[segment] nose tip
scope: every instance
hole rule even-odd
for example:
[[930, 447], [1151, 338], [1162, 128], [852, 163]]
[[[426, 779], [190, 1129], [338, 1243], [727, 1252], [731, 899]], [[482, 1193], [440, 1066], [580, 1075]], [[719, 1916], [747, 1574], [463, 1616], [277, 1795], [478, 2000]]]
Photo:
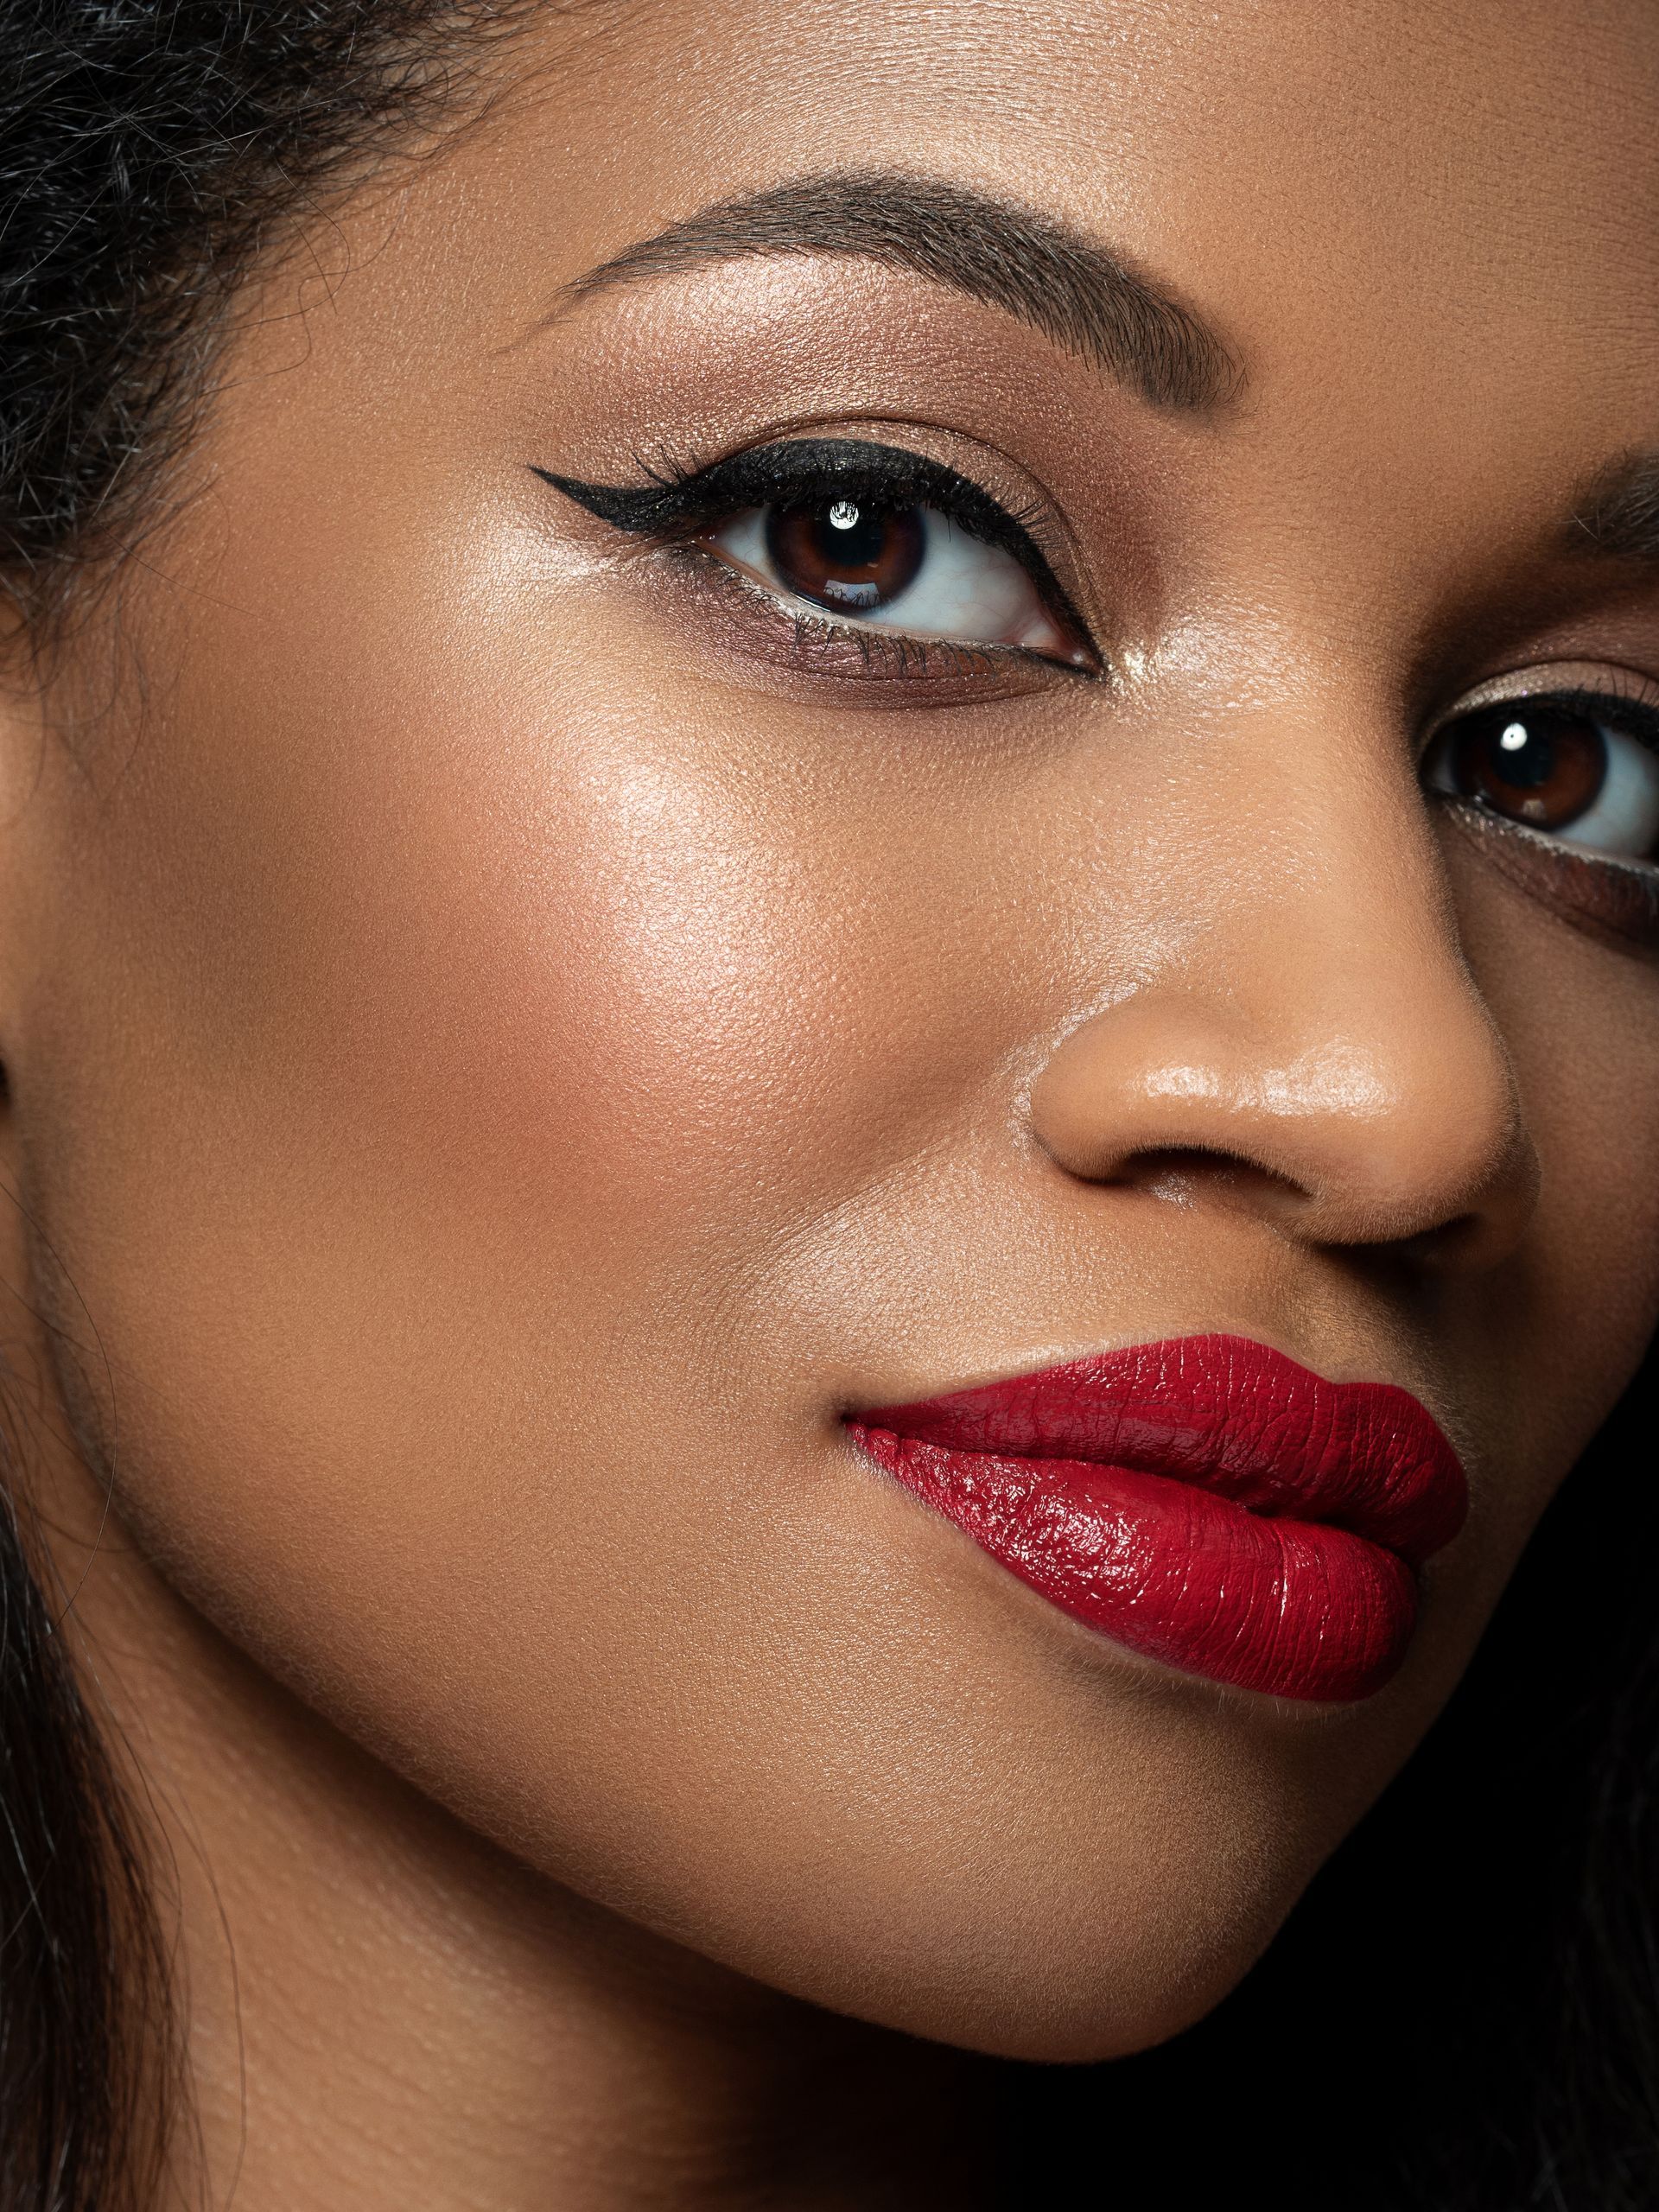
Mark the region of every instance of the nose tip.
[[1440, 1264], [1488, 1266], [1514, 1246], [1535, 1204], [1538, 1173], [1507, 1054], [1491, 1020], [1460, 974], [1451, 990], [1427, 988], [1421, 974], [1372, 986], [1363, 1005], [1302, 1026], [1303, 1043], [1285, 1036], [1285, 1025], [1228, 1003], [1201, 1003], [1154, 990], [1118, 1004], [1072, 1032], [1052, 1053], [1032, 1092], [1032, 1128], [1038, 1142], [1061, 1167], [1080, 1179], [1243, 1205], [1309, 1244], [1386, 1247]]

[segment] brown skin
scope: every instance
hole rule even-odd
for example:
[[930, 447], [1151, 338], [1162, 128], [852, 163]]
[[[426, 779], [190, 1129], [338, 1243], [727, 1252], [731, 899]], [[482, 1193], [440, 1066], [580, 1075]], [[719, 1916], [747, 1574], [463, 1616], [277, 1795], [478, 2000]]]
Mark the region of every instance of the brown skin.
[[[1516, 836], [1478, 837], [1419, 787], [1427, 729], [1474, 684], [1554, 661], [1615, 667], [1659, 692], [1659, 591], [1624, 568], [1567, 563], [1553, 535], [1575, 485], [1659, 432], [1659, 45], [1647, 0], [1593, 7], [1107, 4], [687, 4], [543, 21], [501, 60], [510, 96], [438, 157], [363, 189], [253, 296], [181, 510], [63, 661], [48, 735], [20, 708], [8, 760], [0, 1048], [12, 1087], [6, 1159], [35, 1226], [10, 1267], [65, 1334], [41, 1359], [95, 1475], [54, 1458], [67, 1572], [111, 1478], [116, 1507], [78, 1611], [178, 1853], [206, 2158], [221, 2192], [242, 2152], [231, 1939], [247, 2063], [241, 2210], [889, 2202], [823, 2150], [843, 2117], [901, 2203], [971, 2200], [931, 2137], [952, 2127], [945, 2045], [1071, 2060], [1143, 2048], [1232, 1986], [1449, 1693], [1543, 1504], [1633, 1370], [1659, 1314], [1659, 971], [1587, 924]], [[1475, 1501], [1399, 1678], [1356, 1707], [1284, 1706], [1141, 1663], [1065, 1619], [858, 1459], [836, 1414], [1142, 1338], [1213, 1328], [1257, 1335], [1332, 1376], [1391, 1379], [1423, 1395], [1465, 1448]], [[562, 501], [528, 464], [614, 482], [642, 451], [702, 461], [804, 424], [921, 445], [1015, 505], [1040, 498], [1117, 683], [1031, 670], [931, 688], [796, 663], [786, 624]], [[1011, 317], [912, 276], [841, 261], [750, 263], [620, 290], [546, 321], [561, 284], [703, 203], [857, 159], [973, 184], [1074, 225], [1205, 315], [1248, 378], [1224, 418], [1161, 413]]]

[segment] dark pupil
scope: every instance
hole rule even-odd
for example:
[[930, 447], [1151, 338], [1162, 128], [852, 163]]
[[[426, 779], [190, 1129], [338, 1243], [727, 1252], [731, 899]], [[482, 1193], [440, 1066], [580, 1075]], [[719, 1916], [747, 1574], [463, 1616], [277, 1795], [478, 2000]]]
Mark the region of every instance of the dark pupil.
[[1455, 783], [1461, 794], [1513, 818], [1545, 830], [1560, 829], [1574, 821], [1592, 805], [1602, 790], [1607, 771], [1606, 741], [1596, 723], [1569, 709], [1516, 702], [1499, 703], [1459, 719], [1453, 730], [1452, 754]]
[[767, 551], [783, 581], [795, 593], [825, 606], [848, 612], [868, 613], [881, 607], [898, 596], [913, 580], [924, 558], [925, 532], [919, 508], [885, 508], [867, 500], [836, 495], [772, 508], [766, 529]]

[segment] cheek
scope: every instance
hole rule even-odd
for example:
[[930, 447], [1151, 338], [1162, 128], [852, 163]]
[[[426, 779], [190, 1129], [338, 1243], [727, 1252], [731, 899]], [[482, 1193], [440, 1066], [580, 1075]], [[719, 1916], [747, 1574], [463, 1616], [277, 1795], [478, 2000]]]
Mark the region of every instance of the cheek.
[[[374, 631], [372, 594], [340, 651], [319, 617], [240, 633], [187, 670], [165, 724], [141, 734], [113, 803], [75, 816], [76, 875], [98, 891], [55, 902], [62, 921], [20, 1037], [25, 1135], [46, 1229], [114, 1363], [113, 1452], [124, 1505], [151, 1549], [232, 1633], [396, 1751], [471, 1731], [505, 1787], [562, 1769], [639, 1678], [639, 1614], [616, 1600], [619, 1560], [646, 1586], [692, 1575], [696, 1605], [658, 1588], [652, 1633], [660, 1675], [680, 1659], [719, 1684], [734, 1439], [709, 1435], [709, 1401], [734, 1399], [751, 1422], [791, 1386], [735, 1346], [744, 1284], [789, 1225], [878, 1174], [909, 1109], [870, 1113], [866, 970], [885, 963], [883, 925], [857, 932], [843, 847], [789, 835], [789, 817], [725, 776], [690, 701], [600, 699], [565, 671], [475, 665]], [[449, 1675], [442, 1723], [407, 1647], [411, 1621]], [[563, 1656], [557, 1700], [521, 1661], [525, 1637]]]
[[[370, 612], [346, 655], [251, 632], [185, 677], [167, 723], [137, 744], [116, 804], [78, 815], [73, 836], [96, 897], [68, 899], [21, 1036], [25, 1132], [46, 1230], [113, 1361], [113, 1402], [93, 1376], [123, 1507], [150, 1554], [232, 1637], [423, 1784], [588, 1887], [651, 1884], [639, 1840], [652, 1835], [689, 1887], [719, 1893], [730, 1840], [719, 1789], [759, 1820], [766, 1794], [715, 1741], [756, 1664], [777, 1681], [753, 1732], [840, 1726], [863, 1735], [858, 1687], [806, 1618], [770, 1625], [745, 1595], [759, 1571], [733, 1511], [771, 1412], [767, 1478], [785, 1501], [779, 1548], [806, 1568], [821, 1508], [801, 1498], [823, 1440], [776, 1418], [789, 1384], [731, 1349], [741, 1283], [789, 1224], [877, 1173], [894, 1130], [855, 1108], [874, 1058], [861, 1030], [849, 893], [831, 839], [807, 864], [749, 794], [691, 765], [696, 715], [620, 711], [572, 683], [477, 682], [475, 670], [372, 638]], [[740, 1402], [716, 1434], [709, 1405]], [[802, 1764], [834, 1768], [833, 1744]]]
[[[659, 1252], [765, 1234], [777, 1206], [813, 1202], [866, 1168], [858, 1149], [870, 1126], [844, 1099], [869, 1077], [849, 887], [834, 850], [800, 864], [786, 832], [753, 819], [740, 796], [567, 683], [554, 697], [444, 698], [429, 665], [419, 686], [307, 693], [289, 677], [270, 715], [232, 692], [157, 760], [96, 862], [111, 887], [105, 909], [75, 925], [47, 1004], [33, 1009], [35, 1058], [98, 1092], [50, 1119], [98, 1136], [73, 1173], [110, 1179], [99, 1155], [107, 1122], [132, 1165], [130, 1198], [168, 1183], [168, 1205], [227, 1202], [294, 1223], [327, 1213], [336, 1258], [377, 1221], [440, 1246], [461, 1235], [499, 1265], [520, 1240], [563, 1268], [588, 1266], [594, 1224]], [[86, 1041], [108, 1039], [108, 1059], [87, 1066]]]
[[136, 1376], [177, 1389], [179, 1408], [235, 1394], [257, 1361], [274, 1405], [298, 1392], [342, 1417], [374, 1393], [376, 1376], [461, 1354], [491, 1373], [591, 1363], [630, 1309], [678, 1307], [752, 1259], [786, 1215], [866, 1173], [865, 1131], [826, 1076], [825, 1034], [851, 1031], [845, 983], [826, 963], [835, 881], [808, 881], [719, 789], [574, 695], [485, 701], [429, 659], [409, 680], [365, 684], [327, 664], [296, 677], [300, 658], [214, 685], [212, 708], [149, 740], [91, 862], [107, 898], [76, 903], [25, 1026], [31, 1145], [60, 1244], [98, 1285]]
[[1501, 1581], [1552, 1494], [1642, 1360], [1659, 1314], [1659, 979], [1651, 959], [1615, 950], [1570, 927], [1454, 847], [1452, 857], [1465, 944], [1476, 979], [1505, 1038], [1540, 1166], [1539, 1200], [1524, 1250], [1477, 1296], [1448, 1300], [1443, 1334], [1456, 1349], [1470, 1416], [1489, 1441], [1484, 1454], [1497, 1471], [1489, 1508], [1503, 1525], [1490, 1570]]
[[534, 1864], [766, 1980], [908, 2027], [1056, 2056], [1124, 2048], [1190, 2018], [1236, 1976], [1372, 1782], [1372, 1767], [1317, 1791], [1314, 1752], [1214, 1729], [1207, 1694], [1174, 1699], [1148, 1745], [1141, 1686], [1114, 1694], [1018, 1610], [995, 1634], [963, 1627], [1009, 1605], [949, 1530], [870, 1478], [835, 1434], [819, 1340], [755, 1324], [753, 1285], [788, 1272], [776, 1256], [917, 1155], [1001, 1066], [1046, 982], [1020, 973], [974, 841], [938, 836], [939, 807], [894, 807], [875, 776], [858, 806], [831, 756], [734, 755], [696, 701], [477, 673], [374, 635], [371, 597], [343, 655], [321, 624], [247, 633], [179, 685], [168, 721], [135, 746], [115, 803], [74, 814], [75, 866], [20, 1034], [20, 1110], [41, 1218], [109, 1353], [114, 1395], [93, 1376], [121, 1504], [143, 1548], [213, 1622], [350, 1734]]

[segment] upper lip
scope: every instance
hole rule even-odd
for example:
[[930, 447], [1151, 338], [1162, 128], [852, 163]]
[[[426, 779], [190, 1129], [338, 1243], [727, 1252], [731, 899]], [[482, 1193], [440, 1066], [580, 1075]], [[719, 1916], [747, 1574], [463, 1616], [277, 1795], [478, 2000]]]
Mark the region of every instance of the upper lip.
[[1391, 1550], [1415, 1568], [1456, 1536], [1467, 1512], [1467, 1485], [1457, 1455], [1440, 1426], [1415, 1396], [1392, 1383], [1332, 1382], [1254, 1339], [1214, 1335], [1139, 1344], [919, 1402], [861, 1409], [849, 1417], [854, 1427], [887, 1431], [951, 1451], [1007, 1459], [1115, 1465], [1192, 1483], [1261, 1515], [1330, 1523]]

